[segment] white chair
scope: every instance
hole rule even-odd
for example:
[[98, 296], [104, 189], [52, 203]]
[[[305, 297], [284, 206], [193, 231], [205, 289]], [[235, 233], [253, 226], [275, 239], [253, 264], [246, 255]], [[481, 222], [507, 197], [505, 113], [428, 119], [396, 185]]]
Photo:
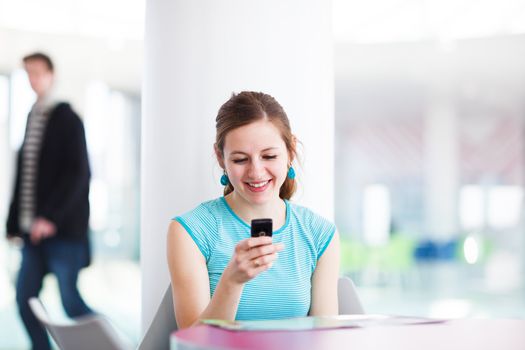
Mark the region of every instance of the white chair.
[[[63, 325], [54, 323], [49, 320], [47, 313], [37, 298], [31, 298], [29, 302], [33, 313], [46, 328], [62, 350], [68, 350], [72, 349], [79, 350], [89, 349], [106, 350], [116, 350], [133, 349], [128, 345], [124, 344], [106, 319], [100, 316], [89, 316], [75, 320], [73, 324], [67, 324]], [[169, 341], [171, 333], [177, 329], [173, 305], [171, 283], [167, 288], [151, 323], [140, 343], [137, 350], [168, 350], [170, 346]], [[357, 293], [353, 281], [347, 277], [340, 277], [338, 283], [339, 314], [364, 314], [364, 310]]]
[[340, 315], [353, 314], [364, 314], [365, 312], [356, 290], [356, 288], [353, 282], [350, 278], [346, 277], [340, 277], [338, 283], [338, 293], [339, 313]]
[[[177, 329], [177, 324], [175, 319], [172, 295], [171, 284], [167, 288], [161, 302], [150, 325], [138, 347], [138, 350], [168, 350], [170, 334]], [[339, 314], [363, 314], [365, 313], [354, 284], [350, 278], [346, 277], [340, 277], [338, 281], [338, 290]]]
[[42, 325], [46, 328], [61, 350], [130, 350], [134, 347], [122, 340], [107, 320], [103, 316], [97, 315], [91, 315], [77, 318], [68, 323], [58, 323], [51, 320], [39, 299], [34, 297], [29, 300], [30, 308]]
[[165, 292], [161, 302], [148, 329], [145, 334], [140, 343], [137, 350], [168, 350], [170, 346], [169, 342], [170, 334], [178, 328], [175, 317], [173, 304], [171, 284], [169, 284]]

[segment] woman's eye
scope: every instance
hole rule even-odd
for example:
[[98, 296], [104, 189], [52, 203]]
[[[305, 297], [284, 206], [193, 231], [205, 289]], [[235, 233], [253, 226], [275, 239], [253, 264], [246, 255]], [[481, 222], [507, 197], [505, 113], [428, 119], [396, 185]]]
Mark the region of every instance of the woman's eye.
[[232, 163], [239, 164], [240, 164], [246, 161], [247, 159], [245, 158], [243, 159], [235, 159], [231, 160], [234, 162]]
[[277, 157], [277, 155], [266, 155], [262, 157], [265, 159], [268, 160], [276, 159]]

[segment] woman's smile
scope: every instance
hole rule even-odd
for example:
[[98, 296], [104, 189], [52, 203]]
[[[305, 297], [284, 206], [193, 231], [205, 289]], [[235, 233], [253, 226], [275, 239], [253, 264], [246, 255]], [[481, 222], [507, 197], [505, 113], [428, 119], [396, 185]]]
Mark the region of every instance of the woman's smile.
[[272, 180], [270, 180], [272, 179], [258, 182], [244, 182], [249, 186], [247, 186], [250, 191], [255, 192], [261, 192], [265, 191]]
[[279, 191], [286, 178], [287, 166], [289, 159], [285, 144], [278, 129], [270, 122], [266, 120], [261, 120], [232, 130], [227, 136], [224, 149], [225, 161], [225, 169], [236, 194], [249, 203], [259, 205], [264, 204], [279, 205], [281, 201], [279, 197]]

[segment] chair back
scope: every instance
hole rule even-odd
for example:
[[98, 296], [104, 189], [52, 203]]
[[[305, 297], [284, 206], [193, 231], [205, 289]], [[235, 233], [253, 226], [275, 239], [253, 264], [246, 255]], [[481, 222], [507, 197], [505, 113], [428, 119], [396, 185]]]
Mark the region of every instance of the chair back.
[[[170, 346], [169, 341], [171, 333], [178, 329], [175, 317], [173, 304], [171, 283], [167, 288], [152, 321], [140, 343], [137, 350], [169, 350]], [[356, 291], [355, 285], [351, 279], [347, 277], [340, 277], [338, 283], [339, 314], [363, 314], [365, 313]]]
[[51, 335], [61, 350], [90, 350], [94, 349], [101, 350], [131, 350], [132, 346], [121, 339], [107, 319], [100, 315], [90, 315], [74, 319], [69, 323], [59, 323], [52, 321], [49, 317], [42, 304], [38, 298], [33, 297], [29, 301], [30, 308], [36, 317]]
[[353, 282], [350, 278], [346, 277], [340, 277], [338, 283], [338, 293], [339, 313], [340, 315], [355, 314], [364, 314], [365, 312], [356, 290], [356, 288]]
[[138, 350], [169, 350], [170, 346], [170, 336], [172, 332], [178, 329], [175, 317], [171, 285], [170, 283], [165, 292], [161, 302], [157, 310], [151, 323], [138, 347]]

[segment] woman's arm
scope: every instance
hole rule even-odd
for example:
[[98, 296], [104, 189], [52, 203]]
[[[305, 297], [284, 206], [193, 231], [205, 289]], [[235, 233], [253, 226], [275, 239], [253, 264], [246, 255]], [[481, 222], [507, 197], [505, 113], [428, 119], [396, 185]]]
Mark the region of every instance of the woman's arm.
[[309, 315], [313, 316], [334, 315], [338, 315], [338, 286], [340, 254], [339, 235], [336, 230], [331, 241], [322, 256], [318, 261], [312, 277], [312, 292], [311, 305]]
[[210, 291], [208, 274], [205, 259], [195, 243], [179, 222], [173, 220], [169, 227], [167, 239], [167, 251], [168, 265], [170, 272], [175, 315], [178, 327], [183, 328], [190, 326], [198, 320], [199, 316], [207, 306], [210, 300]]
[[178, 327], [183, 328], [191, 326], [203, 319], [211, 318], [218, 319], [234, 320], [244, 285], [248, 281], [264, 271], [270, 268], [277, 256], [276, 252], [282, 250], [282, 244], [272, 244], [269, 237], [248, 238], [238, 243], [232, 258], [223, 273], [218, 283], [212, 298], [210, 300], [210, 289], [208, 273], [205, 259], [192, 239], [179, 222], [173, 221], [170, 225], [168, 233], [167, 246], [168, 263], [171, 277], [175, 313]]

